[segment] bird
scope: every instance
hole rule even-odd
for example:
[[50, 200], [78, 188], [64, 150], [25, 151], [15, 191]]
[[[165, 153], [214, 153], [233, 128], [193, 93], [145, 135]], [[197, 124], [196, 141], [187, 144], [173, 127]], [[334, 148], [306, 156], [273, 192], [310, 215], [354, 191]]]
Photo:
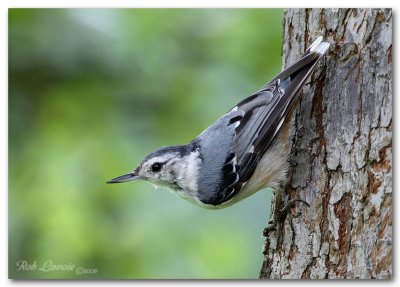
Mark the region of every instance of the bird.
[[289, 166], [288, 160], [291, 144], [289, 140], [291, 114], [300, 96], [300, 91], [320, 60], [329, 48], [330, 44], [323, 41], [323, 37], [319, 36], [296, 62], [281, 72], [267, 83], [263, 87], [240, 102], [208, 127], [204, 131], [188, 144], [162, 147], [147, 155], [134, 170], [128, 173], [111, 179], [106, 183], [120, 183], [138, 180], [145, 180], [157, 185], [168, 187], [179, 196], [195, 204], [208, 209], [221, 209], [232, 205], [265, 188], [273, 188], [275, 195], [275, 206], [272, 217], [264, 231], [264, 236], [277, 227], [277, 223], [287, 211], [291, 207], [297, 202], [302, 202], [308, 206], [307, 202], [301, 199], [288, 200], [284, 207], [281, 201], [287, 179], [287, 174]]

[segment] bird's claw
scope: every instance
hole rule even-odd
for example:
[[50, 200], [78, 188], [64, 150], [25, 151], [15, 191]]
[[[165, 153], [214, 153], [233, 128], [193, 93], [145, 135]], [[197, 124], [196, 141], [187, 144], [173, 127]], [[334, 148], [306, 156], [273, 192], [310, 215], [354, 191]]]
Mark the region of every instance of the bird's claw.
[[267, 237], [270, 232], [276, 229], [277, 223], [276, 219], [272, 219], [270, 220], [269, 220], [266, 227], [263, 231], [263, 236], [266, 237]]
[[309, 208], [310, 206], [307, 202], [301, 199], [290, 199], [281, 210], [279, 210], [278, 214], [283, 217], [286, 213], [291, 207], [294, 207], [296, 202], [300, 202], [304, 204]]
[[310, 207], [310, 205], [305, 201], [301, 199], [291, 199], [280, 209], [275, 211], [273, 215], [273, 218], [268, 221], [267, 226], [263, 231], [263, 236], [266, 237], [272, 231], [276, 229], [277, 223], [282, 221], [290, 208], [295, 206], [296, 202], [300, 202], [304, 204], [308, 207]]

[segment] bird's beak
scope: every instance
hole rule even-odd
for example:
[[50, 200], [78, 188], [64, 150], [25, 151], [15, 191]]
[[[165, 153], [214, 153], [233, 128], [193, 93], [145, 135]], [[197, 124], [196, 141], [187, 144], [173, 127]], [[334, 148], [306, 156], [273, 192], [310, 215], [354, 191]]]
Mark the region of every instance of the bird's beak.
[[130, 173], [120, 176], [119, 176], [108, 181], [106, 182], [109, 183], [121, 183], [136, 180], [140, 178], [137, 174], [133, 172], [134, 173]]

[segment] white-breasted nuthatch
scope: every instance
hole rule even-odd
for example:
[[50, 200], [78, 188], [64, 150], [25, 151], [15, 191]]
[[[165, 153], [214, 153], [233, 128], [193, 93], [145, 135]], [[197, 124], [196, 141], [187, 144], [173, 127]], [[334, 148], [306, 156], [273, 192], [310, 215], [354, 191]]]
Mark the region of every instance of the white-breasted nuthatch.
[[[211, 125], [192, 141], [185, 145], [163, 147], [146, 156], [137, 168], [131, 172], [108, 181], [108, 183], [118, 183], [141, 179], [160, 185], [168, 186], [178, 195], [194, 203], [206, 208], [215, 209], [227, 207], [253, 194], [259, 190], [268, 187], [278, 190], [286, 180], [288, 165], [287, 161], [289, 152], [288, 132], [292, 108], [297, 101], [299, 92], [308, 77], [314, 69], [317, 63], [329, 48], [329, 43], [322, 41], [322, 37], [318, 37], [305, 52], [299, 60], [276, 76], [259, 90], [239, 103], [227, 113]], [[296, 199], [288, 202], [284, 208], [275, 211], [275, 216], [271, 224], [276, 226], [275, 219], [279, 218], [278, 212], [286, 211], [291, 204], [300, 200]]]

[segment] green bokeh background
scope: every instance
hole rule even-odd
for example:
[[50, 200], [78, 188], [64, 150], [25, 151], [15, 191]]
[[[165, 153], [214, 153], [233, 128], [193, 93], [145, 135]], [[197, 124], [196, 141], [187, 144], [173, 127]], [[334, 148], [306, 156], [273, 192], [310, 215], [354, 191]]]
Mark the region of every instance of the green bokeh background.
[[[205, 210], [175, 196], [164, 188], [155, 189], [148, 183], [139, 182], [116, 185], [105, 185], [106, 180], [129, 171], [148, 153], [161, 146], [186, 143], [239, 101], [260, 87], [280, 70], [281, 60], [282, 10], [268, 9], [10, 9], [9, 14], [9, 277], [14, 278], [105, 278], [109, 279], [146, 278], [257, 278], [262, 259], [262, 230], [269, 216], [270, 192], [264, 190], [229, 208], [216, 211]], [[70, 264], [99, 270], [93, 275], [78, 275], [73, 271], [45, 272], [38, 270], [49, 259], [55, 264]], [[34, 271], [18, 271], [17, 263], [22, 260], [38, 265]]]

